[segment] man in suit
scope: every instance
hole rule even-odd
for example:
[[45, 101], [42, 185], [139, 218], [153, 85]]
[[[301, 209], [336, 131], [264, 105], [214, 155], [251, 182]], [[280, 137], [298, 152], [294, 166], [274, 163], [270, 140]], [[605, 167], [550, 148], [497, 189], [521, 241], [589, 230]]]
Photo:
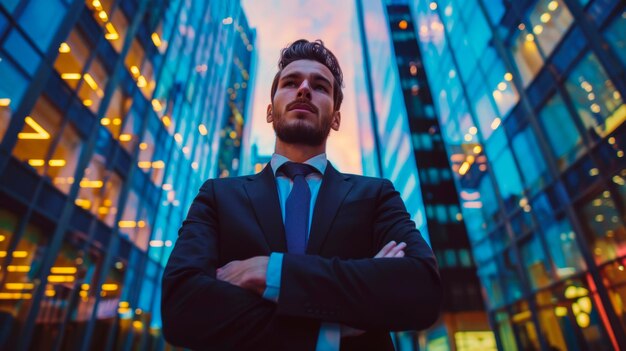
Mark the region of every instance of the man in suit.
[[176, 345], [194, 349], [229, 350], [394, 350], [389, 331], [425, 329], [438, 318], [442, 294], [441, 284], [434, 255], [417, 230], [398, 193], [388, 180], [339, 173], [326, 159], [326, 141], [330, 130], [339, 130], [342, 80], [342, 73], [335, 56], [319, 41], [298, 40], [282, 51], [267, 113], [267, 122], [272, 124], [277, 137], [274, 154], [269, 165], [257, 175], [220, 179], [210, 179], [204, 183], [192, 204], [164, 273], [162, 303], [163, 329], [166, 340]]

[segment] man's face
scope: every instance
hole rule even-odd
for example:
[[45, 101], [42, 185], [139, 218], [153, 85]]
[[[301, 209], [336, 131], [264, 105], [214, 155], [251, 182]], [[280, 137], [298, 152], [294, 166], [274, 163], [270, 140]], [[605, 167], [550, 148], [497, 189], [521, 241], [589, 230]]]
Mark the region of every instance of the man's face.
[[330, 70], [320, 62], [309, 60], [298, 60], [291, 63], [284, 68], [279, 79], [277, 89], [272, 103], [268, 107], [268, 114], [267, 119], [268, 123], [272, 123], [278, 139], [284, 142], [292, 144], [303, 144], [311, 146], [318, 146], [324, 143], [331, 129], [338, 130], [340, 122], [340, 112], [334, 110], [333, 89], [334, 78]]

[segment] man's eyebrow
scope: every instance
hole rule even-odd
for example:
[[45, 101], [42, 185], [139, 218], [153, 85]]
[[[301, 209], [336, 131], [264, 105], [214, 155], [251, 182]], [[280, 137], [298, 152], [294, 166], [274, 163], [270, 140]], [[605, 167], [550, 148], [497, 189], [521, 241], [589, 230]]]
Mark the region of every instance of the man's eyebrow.
[[[331, 81], [324, 76], [320, 74], [314, 74], [316, 73], [312, 74], [313, 78], [313, 80], [318, 81], [322, 81], [330, 86], [332, 86], [332, 85]], [[280, 77], [281, 81], [289, 79], [297, 79], [302, 77], [302, 74], [295, 72]]]

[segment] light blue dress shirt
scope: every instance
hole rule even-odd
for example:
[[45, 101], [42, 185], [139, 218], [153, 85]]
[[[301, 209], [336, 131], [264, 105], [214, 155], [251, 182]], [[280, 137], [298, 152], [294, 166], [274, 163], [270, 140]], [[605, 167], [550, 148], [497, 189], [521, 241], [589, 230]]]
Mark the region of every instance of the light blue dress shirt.
[[[319, 173], [313, 172], [305, 177], [309, 186], [311, 194], [311, 198], [307, 238], [307, 243], [312, 221], [314, 207], [328, 161], [325, 152], [303, 162], [315, 168]], [[281, 280], [283, 254], [274, 252], [270, 256], [267, 269], [266, 278], [266, 289], [263, 294], [264, 298], [277, 302], [279, 297]], [[282, 216], [284, 225], [286, 200], [293, 186], [293, 181], [277, 169], [285, 163], [291, 160], [281, 155], [273, 153], [270, 163], [275, 176]], [[316, 351], [338, 351], [340, 344], [340, 326], [335, 323], [322, 323], [320, 329], [317, 342]]]

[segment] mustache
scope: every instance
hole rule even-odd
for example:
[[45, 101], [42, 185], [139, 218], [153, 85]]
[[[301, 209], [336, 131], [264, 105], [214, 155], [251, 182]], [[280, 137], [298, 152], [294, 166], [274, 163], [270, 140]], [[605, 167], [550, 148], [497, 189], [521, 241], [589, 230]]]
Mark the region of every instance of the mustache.
[[318, 113], [318, 108], [305, 99], [296, 99], [290, 103], [286, 106], [286, 110], [288, 111], [292, 109], [297, 105], [306, 105], [312, 112], [317, 113]]

